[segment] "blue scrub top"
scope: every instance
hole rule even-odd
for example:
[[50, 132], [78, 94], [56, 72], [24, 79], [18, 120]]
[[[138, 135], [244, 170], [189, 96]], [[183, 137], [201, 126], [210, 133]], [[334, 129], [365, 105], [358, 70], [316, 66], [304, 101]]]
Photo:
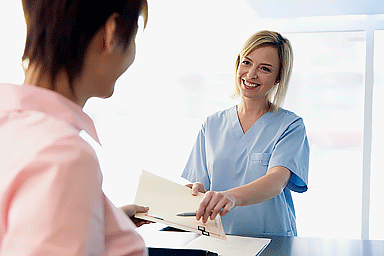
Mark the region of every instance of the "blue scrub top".
[[246, 236], [268, 235], [291, 236], [297, 236], [295, 211], [290, 191], [303, 192], [307, 191], [309, 156], [309, 146], [305, 128], [302, 118], [287, 110], [281, 109], [276, 113], [268, 112], [258, 119], [248, 131], [244, 134], [238, 118], [237, 107], [233, 106], [232, 108], [218, 112], [208, 117], [204, 122], [181, 177], [193, 182], [202, 182], [205, 188], [214, 191], [223, 191], [247, 184], [265, 175], [270, 168], [277, 166], [287, 167], [292, 173], [291, 179], [281, 194], [265, 202], [253, 205], [236, 207], [222, 218], [223, 226], [226, 234]]

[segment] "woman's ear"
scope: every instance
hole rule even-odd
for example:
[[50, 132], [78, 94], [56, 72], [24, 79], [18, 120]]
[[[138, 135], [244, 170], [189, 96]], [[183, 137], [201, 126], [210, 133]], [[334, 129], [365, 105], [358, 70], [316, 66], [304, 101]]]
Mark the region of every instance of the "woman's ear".
[[107, 53], [111, 53], [112, 52], [116, 49], [118, 42], [117, 43], [116, 32], [116, 20], [119, 15], [117, 13], [113, 13], [107, 20], [105, 24], [104, 41], [104, 49]]
[[281, 78], [280, 80], [281, 75], [279, 74], [276, 78], [274, 85], [275, 83], [275, 85], [279, 83], [280, 83]]

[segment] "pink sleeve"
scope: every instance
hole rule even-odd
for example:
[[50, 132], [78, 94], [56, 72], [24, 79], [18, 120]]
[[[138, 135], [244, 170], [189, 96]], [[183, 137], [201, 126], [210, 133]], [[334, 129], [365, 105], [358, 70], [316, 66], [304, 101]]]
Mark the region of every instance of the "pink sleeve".
[[109, 199], [104, 196], [105, 214], [105, 243], [108, 256], [115, 256], [119, 255], [130, 256], [142, 256], [147, 254], [144, 242], [140, 235], [135, 231], [136, 226], [133, 223], [120, 208], [116, 208], [109, 200]]
[[44, 148], [38, 152], [30, 163], [19, 170], [8, 189], [9, 193], [8, 204], [6, 210], [8, 212], [6, 232], [1, 243], [0, 255], [37, 255], [85, 255], [90, 220], [94, 204], [101, 191], [101, 180], [99, 166], [96, 156], [90, 146], [76, 136], [61, 139], [54, 144]]

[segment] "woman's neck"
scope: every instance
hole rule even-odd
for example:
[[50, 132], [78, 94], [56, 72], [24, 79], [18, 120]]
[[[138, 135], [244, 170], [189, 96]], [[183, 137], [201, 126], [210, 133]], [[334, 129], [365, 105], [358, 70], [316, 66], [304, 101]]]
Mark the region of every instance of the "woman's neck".
[[243, 130], [244, 134], [249, 130], [258, 119], [270, 110], [270, 104], [267, 103], [263, 104], [258, 103], [260, 102], [255, 102], [247, 101], [242, 99], [241, 103], [237, 106], [237, 111], [240, 124]]
[[259, 102], [252, 101], [244, 99], [243, 98], [237, 108], [238, 114], [244, 116], [249, 116], [247, 117], [254, 116], [259, 117], [268, 112], [269, 110], [270, 112], [270, 103], [266, 101], [263, 105]]
[[82, 102], [76, 98], [74, 91], [71, 88], [67, 75], [63, 72], [59, 72], [55, 80], [55, 83], [53, 84], [49, 76], [42, 70], [41, 66], [36, 65], [31, 63], [25, 71], [25, 75], [24, 84], [28, 84], [47, 89], [53, 90], [69, 99], [82, 107], [84, 106], [85, 102]]

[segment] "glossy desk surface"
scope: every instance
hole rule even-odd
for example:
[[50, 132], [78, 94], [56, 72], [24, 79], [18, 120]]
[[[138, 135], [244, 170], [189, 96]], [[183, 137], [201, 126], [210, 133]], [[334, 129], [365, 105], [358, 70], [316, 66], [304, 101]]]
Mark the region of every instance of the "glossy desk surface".
[[[384, 256], [384, 240], [369, 240], [347, 239], [321, 238], [297, 237], [281, 237], [269, 236], [266, 238], [271, 238], [271, 242], [260, 255], [265, 256], [273, 256], [277, 255], [292, 256], [302, 256], [304, 255], [317, 256]], [[146, 242], [146, 246], [151, 247], [176, 248], [181, 248], [198, 236], [197, 234], [190, 232], [183, 232], [161, 231], [157, 229], [142, 227], [137, 229]]]
[[270, 243], [264, 251], [260, 255], [266, 256], [267, 255], [285, 255], [289, 256], [304, 255], [313, 255], [326, 256], [331, 255], [350, 256], [374, 256], [378, 255], [384, 256], [384, 241], [372, 240], [362, 240], [344, 239], [322, 238], [294, 237], [268, 237], [272, 239]]

